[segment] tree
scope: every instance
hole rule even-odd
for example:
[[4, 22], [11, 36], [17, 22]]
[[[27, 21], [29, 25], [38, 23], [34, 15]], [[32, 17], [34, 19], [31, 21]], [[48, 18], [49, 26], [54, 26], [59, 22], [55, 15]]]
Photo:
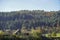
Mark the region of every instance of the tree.
[[52, 32], [52, 36], [55, 37], [56, 37], [56, 32]]
[[34, 37], [40, 38], [39, 37], [41, 34], [42, 33], [39, 27], [35, 29], [32, 27], [31, 31], [31, 35]]
[[3, 35], [4, 33], [4, 32], [0, 30], [0, 35]]

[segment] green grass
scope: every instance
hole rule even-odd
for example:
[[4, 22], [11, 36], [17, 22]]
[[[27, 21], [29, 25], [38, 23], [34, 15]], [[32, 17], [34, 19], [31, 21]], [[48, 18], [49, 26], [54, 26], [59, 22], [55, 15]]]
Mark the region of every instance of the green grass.
[[58, 36], [55, 37], [60, 37], [60, 33], [55, 34]]
[[46, 37], [60, 37], [60, 33], [56, 33], [56, 36], [53, 36], [51, 33], [50, 35], [52, 36], [49, 36], [49, 34], [45, 34]]

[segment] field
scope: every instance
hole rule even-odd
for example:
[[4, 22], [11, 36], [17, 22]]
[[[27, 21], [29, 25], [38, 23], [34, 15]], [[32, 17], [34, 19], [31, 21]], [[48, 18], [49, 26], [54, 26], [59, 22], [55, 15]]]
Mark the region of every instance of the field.
[[[50, 37], [60, 37], [60, 33], [56, 33], [56, 36], [55, 36], [52, 34], [50, 34], [51, 36]], [[44, 35], [47, 37], [49, 37], [49, 35], [49, 34], [46, 34]]]

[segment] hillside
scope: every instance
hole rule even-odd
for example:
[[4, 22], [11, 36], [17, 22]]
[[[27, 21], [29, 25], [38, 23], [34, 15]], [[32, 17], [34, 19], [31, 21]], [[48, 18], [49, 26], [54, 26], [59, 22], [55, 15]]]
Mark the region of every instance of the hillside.
[[22, 11], [18, 11], [6, 12], [0, 12], [0, 28], [1, 30], [6, 29], [12, 29], [10, 30], [17, 29], [21, 29], [22, 26], [23, 28], [23, 26], [27, 28], [28, 28], [35, 27], [33, 28], [38, 27], [47, 27], [45, 26], [51, 27], [55, 27], [60, 26], [60, 11], [52, 11], [48, 12], [43, 10], [31, 10], [33, 11], [26, 10], [20, 10]]

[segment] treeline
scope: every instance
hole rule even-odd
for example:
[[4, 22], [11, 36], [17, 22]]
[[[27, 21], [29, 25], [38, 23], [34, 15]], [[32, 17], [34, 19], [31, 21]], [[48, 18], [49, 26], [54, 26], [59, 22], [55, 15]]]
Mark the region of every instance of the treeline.
[[43, 10], [31, 10], [33, 11], [25, 10], [20, 10], [22, 11], [18, 11], [6, 12], [0, 12], [0, 29], [13, 29], [11, 30], [16, 29], [21, 29], [21, 27], [26, 26], [24, 27], [29, 28], [34, 27], [34, 28], [39, 26], [40, 27], [47, 27], [45, 26], [51, 27], [55, 27], [60, 26], [60, 10], [58, 11], [52, 11], [48, 12]]

